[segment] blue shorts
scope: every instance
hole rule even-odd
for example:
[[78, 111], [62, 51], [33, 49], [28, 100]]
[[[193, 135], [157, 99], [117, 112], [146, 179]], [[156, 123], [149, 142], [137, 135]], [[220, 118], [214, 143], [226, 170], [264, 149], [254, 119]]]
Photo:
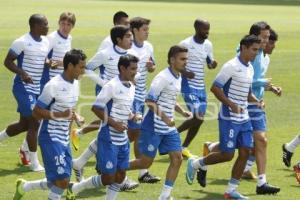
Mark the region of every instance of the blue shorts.
[[181, 140], [178, 132], [174, 130], [174, 133], [166, 135], [158, 135], [151, 131], [144, 129], [142, 129], [140, 137], [138, 142], [140, 153], [152, 158], [156, 157], [157, 150], [158, 148], [160, 155], [168, 154], [170, 152], [177, 152], [177, 151], [181, 152], [182, 148], [181, 144]]
[[253, 129], [254, 132], [258, 131], [261, 132], [266, 132], [267, 130], [267, 121], [265, 111], [255, 105], [249, 105], [248, 108], [249, 114], [251, 121], [251, 122]]
[[[144, 105], [145, 103], [141, 101], [134, 99], [133, 105], [132, 107], [132, 111], [134, 114], [138, 114], [137, 113], [143, 116], [144, 112]], [[128, 128], [133, 129], [141, 129], [141, 122], [136, 122], [132, 120], [128, 120]]]
[[240, 148], [242, 147], [249, 148], [253, 148], [253, 138], [251, 122], [250, 121], [240, 124], [233, 123], [229, 120], [225, 120], [219, 119], [219, 130], [220, 148], [221, 152], [234, 152], [236, 148]]
[[118, 171], [123, 170], [125, 170], [129, 168], [129, 164], [130, 148], [129, 142], [123, 145], [113, 145], [111, 141], [107, 141], [101, 140], [97, 140], [98, 147], [96, 157], [97, 161], [96, 170], [102, 174], [114, 174]]
[[62, 180], [67, 178], [70, 179], [72, 170], [72, 157], [71, 153], [70, 146], [65, 146], [57, 142], [49, 142], [47, 143], [41, 143], [39, 144], [41, 149], [42, 156], [47, 180], [51, 182], [58, 180]]
[[190, 112], [191, 112], [194, 114], [199, 114], [202, 116], [204, 116], [206, 112], [207, 106], [207, 99], [205, 90], [201, 90], [196, 92], [190, 93], [182, 93], [182, 95], [186, 104], [186, 105]]
[[38, 95], [36, 94], [31, 93], [27, 92], [23, 85], [24, 84], [14, 84], [13, 87], [13, 94], [17, 102], [18, 107], [17, 108], [17, 112], [19, 112], [22, 116], [27, 117], [32, 116], [32, 111], [36, 103]]

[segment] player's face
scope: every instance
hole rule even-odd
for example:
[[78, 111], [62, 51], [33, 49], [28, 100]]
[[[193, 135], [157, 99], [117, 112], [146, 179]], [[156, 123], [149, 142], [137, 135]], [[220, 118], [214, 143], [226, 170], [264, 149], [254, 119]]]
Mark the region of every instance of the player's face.
[[257, 54], [259, 49], [260, 49], [260, 44], [258, 43], [253, 43], [252, 45], [247, 48], [248, 47], [244, 47], [242, 51], [242, 52], [247, 60], [249, 61], [253, 61], [255, 58]]
[[269, 40], [270, 35], [270, 31], [268, 30], [262, 30], [258, 36], [259, 39], [261, 39], [261, 48], [264, 49], [265, 49], [267, 44]]
[[49, 28], [48, 24], [48, 20], [44, 17], [41, 23], [37, 25], [38, 33], [39, 31], [40, 35], [47, 35]]
[[123, 40], [118, 40], [118, 46], [126, 50], [131, 48], [133, 39], [133, 35], [132, 35], [131, 31], [130, 31], [126, 32], [126, 33], [122, 39]]
[[135, 31], [135, 35], [136, 37], [142, 39], [140, 40], [146, 41], [148, 39], [149, 33], [149, 25], [145, 24], [143, 26], [138, 29], [134, 29], [137, 31]]
[[270, 42], [268, 42], [264, 51], [266, 54], [272, 54], [272, 52], [275, 47], [275, 45], [276, 41], [270, 40], [268, 41]]
[[207, 24], [203, 24], [199, 29], [197, 34], [199, 38], [203, 39], [207, 39], [208, 37], [210, 28], [210, 24], [209, 23]]
[[125, 17], [124, 17], [122, 18], [121, 18], [118, 25], [123, 25], [129, 27], [130, 25], [130, 23], [129, 18]]
[[59, 24], [59, 32], [64, 35], [67, 36], [69, 35], [73, 27], [73, 24], [67, 20], [62, 20], [64, 21], [60, 21]]
[[73, 78], [77, 80], [84, 74], [86, 65], [86, 61], [80, 60], [79, 63], [72, 67]]
[[187, 53], [185, 52], [181, 52], [179, 53], [172, 59], [171, 60], [171, 64], [177, 72], [180, 72], [185, 69], [187, 61]]
[[124, 73], [124, 77], [126, 80], [127, 81], [134, 81], [135, 76], [137, 72], [138, 66], [137, 67], [137, 63], [133, 62], [130, 62], [130, 64], [126, 69], [124, 66], [123, 70], [124, 69], [122, 72]]

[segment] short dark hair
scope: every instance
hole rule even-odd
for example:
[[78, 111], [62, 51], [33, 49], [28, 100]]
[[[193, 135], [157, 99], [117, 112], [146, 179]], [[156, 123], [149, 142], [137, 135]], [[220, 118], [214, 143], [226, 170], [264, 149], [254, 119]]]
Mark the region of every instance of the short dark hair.
[[123, 38], [128, 31], [130, 31], [130, 28], [126, 26], [122, 25], [117, 25], [115, 26], [111, 29], [110, 34], [112, 41], [114, 45], [117, 45], [117, 38], [119, 38], [123, 39]]
[[270, 26], [266, 23], [268, 22], [261, 21], [259, 22], [257, 22], [252, 25], [249, 31], [249, 35], [253, 35], [252, 34], [257, 36], [262, 32], [260, 31], [266, 30], [270, 30]]
[[240, 51], [243, 45], [247, 47], [247, 48], [251, 46], [252, 44], [256, 43], [260, 44], [261, 40], [256, 35], [252, 34], [253, 35], [247, 35], [242, 38], [240, 42]]
[[271, 27], [270, 31], [270, 35], [269, 40], [273, 41], [277, 41], [278, 39], [278, 35]]
[[185, 47], [181, 45], [176, 45], [172, 46], [169, 50], [168, 55], [168, 64], [170, 64], [170, 60], [171, 58], [176, 56], [178, 53], [187, 52], [188, 52], [188, 49]]
[[139, 59], [136, 56], [129, 54], [125, 55], [123, 55], [119, 58], [118, 65], [118, 69], [120, 73], [120, 70], [121, 66], [125, 66], [123, 67], [128, 68], [130, 65], [130, 63], [138, 63]]
[[149, 25], [151, 21], [152, 20], [148, 19], [140, 17], [135, 17], [131, 19], [130, 22], [130, 27], [132, 31], [132, 33], [134, 28], [138, 29], [142, 27], [144, 25]]
[[32, 28], [36, 25], [40, 25], [43, 21], [45, 18], [45, 16], [41, 14], [34, 14], [30, 16], [29, 20], [29, 24], [30, 28]]
[[60, 15], [59, 22], [67, 20], [65, 21], [68, 21], [70, 23], [74, 26], [75, 26], [76, 20], [75, 14], [70, 12], [64, 12]]
[[115, 25], [119, 24], [122, 18], [128, 18], [129, 17], [127, 13], [123, 11], [119, 11], [115, 13], [113, 17], [113, 24]]
[[66, 52], [66, 53], [63, 59], [64, 70], [66, 70], [68, 68], [68, 64], [71, 63], [74, 65], [78, 64], [80, 61], [80, 60], [84, 61], [87, 58], [85, 53], [82, 50], [78, 49], [71, 49], [70, 51]]

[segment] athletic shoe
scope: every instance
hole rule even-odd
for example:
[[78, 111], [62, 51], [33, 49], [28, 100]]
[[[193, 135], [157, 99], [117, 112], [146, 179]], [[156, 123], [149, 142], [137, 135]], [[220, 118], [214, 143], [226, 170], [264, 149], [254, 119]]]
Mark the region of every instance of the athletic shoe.
[[182, 151], [182, 156], [186, 158], [188, 158], [197, 157], [191, 153], [187, 148], [183, 148]]
[[293, 153], [288, 151], [285, 147], [285, 144], [282, 145], [283, 156], [282, 154], [282, 159], [284, 163], [287, 167], [290, 167], [291, 165], [291, 159], [293, 155]]
[[39, 164], [30, 164], [29, 166], [30, 170], [31, 170], [35, 172], [41, 172], [45, 171], [44, 167], [38, 163]]
[[80, 129], [72, 129], [70, 136], [70, 139], [73, 147], [75, 151], [78, 151], [80, 143], [80, 139], [77, 135], [77, 131]]
[[30, 165], [29, 152], [27, 151], [23, 151], [20, 147], [19, 149], [19, 155], [21, 162], [22, 165], [26, 166]]
[[132, 190], [138, 187], [139, 185], [140, 184], [128, 178], [127, 179], [126, 181], [120, 189], [120, 191], [127, 191]]
[[74, 168], [73, 166], [74, 175], [75, 173], [75, 178], [77, 182], [82, 182], [80, 181], [84, 180], [83, 173], [83, 169], [79, 169], [79, 170]]
[[257, 179], [257, 176], [251, 171], [249, 170], [243, 173], [241, 178], [244, 179], [249, 180], [253, 180]]
[[212, 143], [213, 142], [205, 142], [203, 145], [203, 157], [207, 156], [210, 152], [209, 147]]
[[24, 195], [25, 195], [25, 190], [24, 192], [23, 185], [24, 185], [26, 181], [23, 179], [18, 179], [16, 182], [16, 189], [15, 193], [13, 197], [13, 200], [21, 200]]
[[235, 191], [228, 193], [224, 193], [224, 198], [227, 199], [231, 199], [244, 200], [249, 199], [249, 198], [243, 195], [236, 191]]
[[200, 168], [197, 172], [197, 180], [201, 187], [206, 187], [206, 178], [207, 170], [203, 170]]
[[162, 178], [153, 175], [148, 172], [145, 173], [145, 174], [138, 178], [138, 181], [141, 183], [149, 183], [153, 184], [151, 183], [156, 183], [160, 181], [161, 179]]
[[66, 200], [75, 200], [76, 199], [75, 195], [72, 190], [73, 183], [70, 183], [67, 189]]
[[295, 167], [293, 167], [296, 175], [296, 178], [299, 184], [300, 184], [300, 163], [297, 164], [293, 166]]
[[192, 165], [192, 164], [195, 160], [195, 158], [189, 158], [187, 162], [186, 176], [186, 180], [189, 185], [192, 185], [196, 171]]
[[258, 195], [271, 194], [275, 194], [279, 192], [280, 190], [280, 188], [278, 187], [273, 186], [268, 184], [269, 183], [265, 183], [265, 184], [259, 187], [258, 185], [256, 188], [256, 192]]

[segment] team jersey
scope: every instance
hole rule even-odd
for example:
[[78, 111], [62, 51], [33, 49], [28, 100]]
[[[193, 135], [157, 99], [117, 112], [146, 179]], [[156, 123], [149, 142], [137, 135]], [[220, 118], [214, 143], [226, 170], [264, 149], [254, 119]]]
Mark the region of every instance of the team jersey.
[[[36, 105], [40, 107], [48, 110], [54, 112], [62, 112], [66, 110], [75, 108], [79, 95], [79, 85], [77, 80], [70, 82], [64, 79], [63, 74], [60, 74], [51, 79], [45, 86], [40, 96], [39, 97]], [[69, 143], [69, 135], [70, 125], [71, 121], [66, 119], [54, 119], [56, 120], [50, 119], [52, 120], [42, 120], [39, 131], [39, 142], [49, 142], [49, 141], [61, 143], [62, 145], [67, 146]]]
[[243, 123], [249, 121], [249, 117], [247, 108], [248, 104], [248, 96], [251, 91], [251, 86], [253, 78], [254, 71], [252, 65], [249, 63], [245, 64], [238, 58], [240, 57], [235, 57], [223, 65], [214, 82], [214, 85], [220, 88], [222, 88], [224, 93], [228, 99], [239, 106], [245, 110], [241, 114], [233, 113], [229, 107], [223, 104], [222, 105], [219, 115], [219, 119], [230, 120], [235, 123]]
[[[111, 80], [104, 85], [102, 89], [98, 95], [94, 104], [94, 106], [100, 109], [104, 109], [108, 116], [110, 116], [114, 120], [120, 122], [127, 125], [130, 114], [135, 92], [135, 86], [128, 82], [129, 85], [125, 85], [120, 79], [119, 76], [117, 76]], [[114, 145], [125, 145], [128, 141], [127, 130], [120, 132], [116, 130], [111, 126], [103, 122], [99, 135], [100, 139], [107, 140], [111, 141]]]
[[[151, 84], [148, 95], [147, 94], [146, 100], [152, 101], [156, 103], [161, 111], [164, 112], [169, 119], [174, 119], [175, 116], [174, 113], [176, 102], [177, 95], [180, 93], [181, 85], [181, 75], [177, 76], [172, 72], [170, 66], [162, 71], [157, 75], [156, 75]], [[152, 130], [158, 135], [166, 135], [176, 133], [176, 128], [167, 126], [165, 122], [162, 121], [160, 117], [150, 110], [149, 109], [146, 115], [142, 124], [142, 129]]]
[[[47, 37], [49, 41], [50, 52], [49, 53], [48, 58], [53, 60], [56, 61], [63, 61], [63, 59], [67, 51], [71, 50], [71, 48], [72, 36], [70, 35], [67, 37], [63, 36], [59, 31], [55, 31], [50, 34]], [[49, 71], [49, 77], [50, 79], [57, 75], [62, 73], [63, 71], [63, 66], [59, 66], [55, 69], [50, 68]]]
[[23, 69], [32, 79], [33, 83], [26, 83], [22, 81], [20, 76], [16, 75], [14, 80], [14, 84], [23, 84], [25, 89], [27, 92], [39, 95], [40, 93], [40, 82], [42, 75], [44, 67], [45, 60], [49, 51], [49, 41], [45, 36], [41, 36], [39, 41], [33, 38], [31, 34], [27, 33], [14, 41], [10, 48], [10, 52], [17, 56], [17, 66]]
[[110, 35], [106, 37], [105, 38], [101, 43], [97, 51], [99, 51], [107, 48], [108, 47], [114, 46], [113, 45], [113, 43], [111, 39], [111, 36]]
[[149, 42], [145, 41], [143, 45], [139, 46], [138, 44], [134, 42], [132, 46], [132, 50], [133, 49], [135, 53], [136, 51], [136, 55], [139, 59], [138, 66], [138, 77], [136, 80], [136, 86], [135, 99], [136, 99], [143, 102], [145, 101], [146, 91], [146, 86], [148, 70], [146, 66], [146, 63], [150, 61], [151, 61], [155, 64], [153, 52], [153, 47]]
[[182, 45], [188, 49], [188, 57], [187, 61], [186, 70], [192, 72], [196, 75], [193, 79], [189, 79], [185, 77], [182, 77], [182, 93], [190, 93], [191, 90], [204, 90], [205, 88], [204, 75], [204, 69], [206, 64], [209, 64], [214, 60], [213, 55], [213, 47], [211, 42], [207, 39], [201, 44], [194, 41], [194, 38], [195, 37], [191, 36], [180, 42], [180, 45]]

